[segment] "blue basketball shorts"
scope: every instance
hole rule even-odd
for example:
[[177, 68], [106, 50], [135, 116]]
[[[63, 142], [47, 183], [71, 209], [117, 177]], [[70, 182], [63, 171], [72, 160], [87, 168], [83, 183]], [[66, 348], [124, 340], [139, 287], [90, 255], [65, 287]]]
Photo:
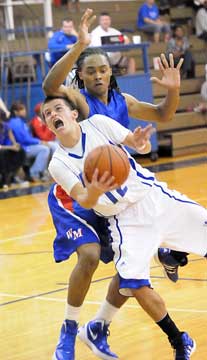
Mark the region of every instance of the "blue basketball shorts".
[[106, 263], [113, 260], [113, 251], [110, 245], [110, 234], [107, 225], [107, 220], [95, 214], [94, 210], [88, 210], [83, 208], [75, 201], [62, 189], [60, 185], [53, 184], [48, 195], [48, 204], [56, 231], [56, 236], [53, 245], [55, 262], [60, 262], [68, 259], [77, 249], [81, 245], [92, 243], [97, 243], [103, 246], [101, 256], [101, 260]]

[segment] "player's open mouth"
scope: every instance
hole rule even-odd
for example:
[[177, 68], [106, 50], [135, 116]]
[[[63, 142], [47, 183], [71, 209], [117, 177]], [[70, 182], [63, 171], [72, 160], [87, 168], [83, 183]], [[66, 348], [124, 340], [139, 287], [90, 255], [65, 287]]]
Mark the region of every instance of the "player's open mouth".
[[56, 121], [55, 119], [54, 125], [55, 129], [57, 129], [64, 126], [64, 124], [62, 120], [61, 119], [57, 119]]

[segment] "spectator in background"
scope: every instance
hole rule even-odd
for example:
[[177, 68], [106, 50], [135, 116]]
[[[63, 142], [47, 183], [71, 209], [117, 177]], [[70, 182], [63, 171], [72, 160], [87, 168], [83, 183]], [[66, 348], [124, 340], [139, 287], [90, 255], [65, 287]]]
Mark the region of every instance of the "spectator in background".
[[158, 7], [155, 3], [155, 0], [146, 0], [144, 4], [140, 7], [138, 11], [137, 22], [137, 28], [142, 31], [149, 34], [153, 34], [154, 40], [157, 44], [160, 40], [160, 34], [164, 32], [164, 41], [166, 42], [170, 39], [171, 31], [170, 25], [166, 22], [161, 20]]
[[190, 50], [190, 44], [188, 38], [184, 35], [184, 31], [182, 27], [183, 26], [177, 26], [175, 27], [173, 36], [169, 41], [167, 47], [167, 56], [169, 59], [169, 54], [172, 53], [174, 58], [175, 66], [176, 66], [181, 58], [185, 58], [181, 69], [181, 77], [184, 78], [194, 78], [195, 76], [195, 64], [192, 53]]
[[195, 108], [194, 106], [194, 111], [196, 112], [200, 112], [204, 114], [206, 114], [207, 112], [207, 63], [205, 66], [205, 80], [201, 87], [201, 96], [202, 100]]
[[79, 0], [67, 0], [67, 5], [69, 13], [70, 12], [79, 12], [80, 10], [80, 5]]
[[196, 34], [198, 38], [205, 40], [206, 43], [207, 41], [207, 0], [204, 0], [203, 5], [198, 11], [196, 15], [195, 22]]
[[51, 151], [51, 155], [53, 154], [57, 147], [57, 143], [55, 140], [55, 136], [49, 129], [46, 125], [44, 121], [42, 121], [41, 114], [41, 107], [42, 103], [37, 103], [34, 109], [36, 115], [33, 118], [30, 123], [31, 128], [34, 136], [35, 136], [39, 139], [46, 142]]
[[7, 189], [10, 184], [12, 179], [15, 175], [17, 173], [18, 169], [22, 167], [25, 159], [25, 151], [21, 148], [20, 144], [16, 142], [15, 138], [11, 129], [6, 121], [6, 113], [0, 108], [0, 187]]
[[68, 50], [77, 40], [77, 33], [74, 26], [73, 20], [69, 18], [67, 18], [62, 20], [62, 28], [54, 33], [48, 42], [48, 48], [50, 51], [50, 65], [53, 66]]
[[47, 180], [47, 168], [50, 152], [49, 148], [46, 142], [39, 139], [35, 137], [31, 134], [30, 129], [26, 121], [26, 109], [24, 104], [19, 101], [12, 103], [11, 109], [11, 113], [9, 123], [9, 125], [13, 132], [14, 136], [16, 140], [26, 152], [26, 159], [30, 160], [34, 160], [34, 161], [30, 168], [30, 179], [35, 181], [42, 180]]
[[[110, 14], [106, 12], [102, 12], [99, 16], [99, 24], [91, 33], [91, 41], [90, 46], [97, 47], [101, 46], [102, 44], [102, 37], [106, 36], [121, 35], [120, 31], [116, 29], [111, 27], [111, 22], [112, 22]], [[112, 66], [116, 71], [115, 67], [122, 68], [126, 68], [128, 74], [132, 74], [136, 72], [136, 66], [135, 59], [131, 57], [121, 56], [123, 55], [119, 52], [112, 52], [108, 54]], [[128, 37], [124, 35], [124, 40], [126, 45], [130, 42]]]

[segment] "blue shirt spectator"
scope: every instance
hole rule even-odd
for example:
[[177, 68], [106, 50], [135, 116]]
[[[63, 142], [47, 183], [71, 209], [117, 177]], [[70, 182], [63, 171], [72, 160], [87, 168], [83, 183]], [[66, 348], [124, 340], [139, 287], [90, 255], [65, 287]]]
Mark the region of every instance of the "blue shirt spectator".
[[161, 20], [160, 16], [159, 9], [155, 3], [155, 0], [146, 0], [144, 4], [139, 8], [137, 19], [137, 28], [148, 34], [152, 34], [156, 43], [160, 42], [160, 34], [164, 32], [164, 41], [167, 42], [169, 41], [171, 33], [171, 29], [169, 24], [162, 20]]
[[144, 19], [147, 18], [153, 20], [157, 20], [159, 17], [159, 10], [156, 4], [152, 4], [151, 6], [146, 3], [142, 5], [139, 10], [138, 15], [137, 27], [141, 29], [146, 23]]
[[74, 27], [73, 21], [70, 19], [64, 19], [62, 22], [62, 28], [58, 31], [55, 32], [48, 42], [48, 48], [50, 51], [50, 65], [53, 66], [68, 50], [77, 40], [77, 33]]
[[31, 145], [35, 145], [40, 143], [41, 142], [40, 139], [37, 138], [32, 135], [28, 126], [24, 119], [20, 117], [11, 117], [9, 123], [9, 125], [12, 130], [16, 140], [26, 151], [27, 146]]
[[30, 178], [33, 180], [43, 180], [46, 173], [47, 167], [48, 162], [50, 154], [50, 150], [46, 143], [35, 137], [31, 133], [29, 127], [25, 121], [26, 115], [26, 109], [23, 103], [17, 101], [17, 102], [13, 103], [11, 107], [11, 115], [9, 125], [13, 132], [14, 136], [16, 140], [26, 152], [26, 159], [33, 161], [32, 165], [30, 167]]

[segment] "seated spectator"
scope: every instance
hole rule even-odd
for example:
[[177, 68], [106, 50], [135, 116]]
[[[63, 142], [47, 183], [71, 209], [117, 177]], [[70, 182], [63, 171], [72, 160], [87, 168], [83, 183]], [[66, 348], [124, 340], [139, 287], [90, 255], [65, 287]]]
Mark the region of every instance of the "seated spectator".
[[206, 114], [207, 112], [207, 63], [205, 66], [205, 80], [201, 87], [201, 96], [202, 100], [195, 108], [194, 106], [194, 111], [196, 112], [200, 112], [204, 114]]
[[167, 55], [168, 57], [171, 52], [173, 54], [174, 58], [175, 66], [177, 65], [180, 59], [180, 58], [184, 58], [184, 61], [181, 70], [181, 77], [184, 78], [194, 78], [195, 76], [195, 64], [192, 53], [190, 50], [190, 44], [188, 39], [184, 34], [184, 32], [182, 26], [176, 26], [174, 30], [174, 34], [172, 38], [169, 41], [167, 47]]
[[36, 114], [36, 116], [31, 120], [30, 125], [34, 136], [35, 136], [41, 140], [47, 142], [47, 144], [51, 152], [51, 156], [53, 154], [56, 149], [58, 144], [55, 140], [55, 136], [49, 129], [46, 125], [44, 121], [42, 121], [41, 116], [41, 103], [39, 103], [35, 106], [34, 110]]
[[40, 180], [46, 180], [47, 168], [50, 152], [49, 148], [46, 142], [39, 139], [35, 137], [31, 134], [30, 129], [26, 121], [26, 109], [23, 103], [17, 101], [12, 104], [10, 112], [11, 112], [9, 123], [9, 125], [13, 132], [14, 136], [16, 140], [26, 152], [26, 159], [30, 160], [34, 160], [33, 164], [31, 165], [29, 173], [30, 179], [35, 181]]
[[[106, 12], [102, 12], [99, 17], [99, 24], [91, 33], [91, 41], [90, 46], [101, 46], [102, 44], [101, 38], [105, 36], [121, 35], [120, 31], [116, 29], [111, 27], [111, 16]], [[136, 66], [135, 59], [131, 57], [121, 56], [123, 55], [119, 52], [112, 52], [108, 53], [108, 55], [113, 69], [114, 68], [116, 67], [121, 68], [126, 68], [128, 74], [132, 74], [136, 72]], [[124, 40], [126, 45], [130, 42], [128, 37], [124, 35]]]
[[137, 22], [137, 28], [142, 31], [149, 34], [152, 34], [154, 38], [154, 42], [158, 43], [160, 40], [160, 34], [164, 32], [164, 40], [165, 42], [169, 41], [171, 33], [171, 31], [170, 24], [166, 23], [166, 22], [161, 20], [158, 7], [155, 3], [155, 0], [146, 0], [144, 4], [140, 7], [138, 11]]
[[53, 66], [68, 50], [77, 40], [77, 33], [74, 26], [73, 20], [68, 18], [69, 19], [63, 19], [62, 22], [62, 28], [54, 33], [48, 42], [48, 48], [50, 51], [50, 65]]
[[196, 15], [195, 22], [196, 34], [198, 38], [203, 39], [206, 43], [207, 41], [207, 0], [204, 0], [203, 5], [197, 12]]
[[0, 108], [0, 187], [4, 187], [6, 190], [10, 184], [12, 179], [20, 168], [22, 167], [25, 159], [25, 152], [16, 141], [12, 131], [6, 121], [6, 113]]

